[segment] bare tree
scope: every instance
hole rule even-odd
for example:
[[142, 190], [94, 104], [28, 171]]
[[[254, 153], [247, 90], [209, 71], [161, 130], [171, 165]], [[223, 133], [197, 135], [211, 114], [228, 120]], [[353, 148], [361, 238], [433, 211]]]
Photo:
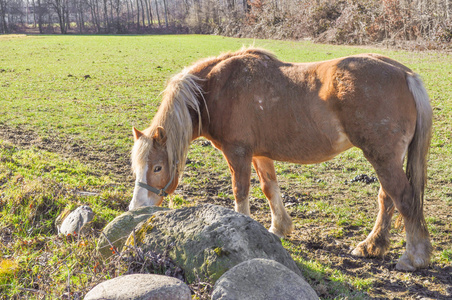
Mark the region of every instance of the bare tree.
[[145, 20], [145, 13], [146, 15], [143, 3], [143, 0], [140, 0], [141, 9], [142, 15], [142, 25], [144, 29], [146, 27]]
[[57, 15], [61, 33], [66, 35], [67, 31], [67, 19], [66, 21], [67, 13], [66, 15], [67, 7], [67, 0], [51, 0], [50, 3]]
[[103, 0], [103, 15], [104, 15], [103, 19], [106, 32], [109, 33], [110, 31], [110, 21], [108, 16], [108, 12], [107, 1], [109, 0]]
[[136, 12], [137, 16], [137, 29], [139, 32], [140, 26], [140, 13], [139, 4], [139, 0], [136, 0], [136, 4], [137, 8], [136, 6], [137, 14]]
[[158, 1], [156, 0], [155, 0], [154, 4], [155, 2], [156, 12], [158, 22], [158, 26], [160, 29], [161, 25], [160, 16], [159, 14]]
[[147, 0], [144, 0], [144, 1], [146, 8], [146, 12], [147, 22], [150, 28], [151, 26], [152, 28], [152, 14], [150, 10], [149, 5]]
[[[351, 1], [337, 0], [160, 0], [0, 0], [0, 34], [28, 30], [29, 26], [38, 27], [40, 33], [59, 27], [61, 33], [73, 32], [120, 33], [129, 31], [138, 32], [147, 27], [156, 30], [178, 30], [183, 28], [184, 32], [209, 33], [269, 38], [297, 38], [308, 37], [319, 38], [322, 34], [334, 39], [334, 43], [361, 43], [377, 41], [384, 39], [399, 39], [403, 40], [422, 39], [433, 41], [452, 41], [452, 0], [355, 0]], [[326, 34], [326, 30], [331, 30], [330, 34]]]
[[96, 0], [87, 0], [87, 4], [89, 7], [91, 15], [91, 20], [95, 27], [95, 31], [98, 33], [102, 32], [101, 31], [100, 21], [99, 2]]
[[8, 25], [6, 21], [6, 19], [7, 5], [6, 0], [0, 0], [0, 32], [3, 33], [8, 33]]
[[35, 19], [37, 14], [37, 21], [38, 25], [39, 33], [43, 34], [43, 19], [44, 9], [41, 4], [41, 0], [37, 0], [36, 3], [37, 3], [37, 7], [34, 1], [33, 3], [34, 7], [34, 11]]
[[164, 5], [165, 17], [165, 23], [167, 29], [168, 27], [168, 10], [167, 1], [165, 0], [163, 0]]

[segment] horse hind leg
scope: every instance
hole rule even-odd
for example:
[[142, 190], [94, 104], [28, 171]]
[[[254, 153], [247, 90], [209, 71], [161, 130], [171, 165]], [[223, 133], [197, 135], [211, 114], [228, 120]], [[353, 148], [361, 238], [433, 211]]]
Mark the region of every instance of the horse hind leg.
[[384, 190], [381, 185], [378, 197], [379, 207], [379, 211], [376, 222], [372, 231], [364, 241], [358, 244], [356, 248], [351, 253], [356, 256], [367, 257], [383, 257], [386, 253], [389, 248], [390, 241], [389, 239], [390, 235], [389, 231], [391, 226], [391, 221], [394, 210], [394, 205], [392, 200], [387, 194]]
[[397, 270], [413, 271], [418, 268], [427, 267], [430, 261], [432, 248], [428, 231], [425, 222], [422, 209], [414, 209], [413, 198], [414, 200], [414, 191], [406, 175], [403, 170], [401, 162], [388, 160], [384, 162], [370, 159], [379, 177], [383, 191], [392, 199], [395, 206], [404, 219], [406, 235], [406, 250], [399, 260], [396, 266]]
[[293, 231], [293, 227], [292, 220], [285, 209], [280, 193], [273, 160], [263, 157], [253, 157], [253, 164], [261, 183], [261, 187], [263, 192], [268, 199], [271, 211], [272, 220], [272, 224], [269, 231], [280, 237], [283, 237], [289, 234]]

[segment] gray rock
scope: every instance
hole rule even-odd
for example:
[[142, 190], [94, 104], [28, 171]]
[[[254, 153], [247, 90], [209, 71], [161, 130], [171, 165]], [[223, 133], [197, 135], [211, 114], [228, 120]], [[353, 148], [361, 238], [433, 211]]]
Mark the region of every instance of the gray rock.
[[67, 215], [64, 219], [61, 224], [58, 228], [58, 232], [61, 234], [67, 235], [69, 234], [76, 235], [84, 233], [88, 227], [89, 222], [91, 222], [94, 216], [92, 209], [88, 205], [84, 205], [79, 207]]
[[254, 259], [240, 263], [222, 275], [215, 285], [212, 294], [212, 300], [265, 300], [280, 299], [303, 300], [319, 299], [312, 287], [301, 277], [296, 274], [283, 265], [273, 260], [263, 259]]
[[131, 274], [117, 277], [99, 284], [86, 294], [84, 300], [110, 300], [164, 300], [191, 300], [191, 292], [188, 286], [180, 280], [175, 278], [162, 275], [150, 274]]
[[98, 240], [97, 249], [105, 259], [112, 255], [111, 244], [107, 241], [110, 241], [120, 252], [127, 238], [139, 223], [151, 217], [156, 211], [168, 210], [168, 208], [157, 207], [153, 206], [154, 207], [142, 207], [126, 212], [115, 218], [115, 219], [105, 226]]
[[169, 257], [180, 267], [184, 270], [188, 282], [192, 282], [197, 278], [207, 278], [214, 283], [223, 273], [239, 263], [255, 258], [266, 258], [278, 261], [296, 273], [301, 275], [297, 266], [286, 250], [282, 246], [279, 238], [265, 229], [262, 225], [249, 217], [223, 207], [208, 204], [196, 207], [189, 207], [175, 210], [158, 212], [135, 229], [135, 241], [132, 235], [128, 238], [126, 245], [141, 247], [144, 252], [151, 251], [160, 253], [167, 252]]

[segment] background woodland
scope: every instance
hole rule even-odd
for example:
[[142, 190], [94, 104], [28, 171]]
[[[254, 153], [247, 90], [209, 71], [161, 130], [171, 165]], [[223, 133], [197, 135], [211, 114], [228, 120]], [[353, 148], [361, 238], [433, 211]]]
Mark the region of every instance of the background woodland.
[[427, 49], [448, 47], [452, 37], [452, 0], [300, 0], [103, 0], [0, 0], [0, 33], [49, 33], [108, 34], [165, 33], [196, 33], [221, 35], [225, 36], [282, 39], [311, 39], [315, 41], [342, 44], [393, 43], [403, 41], [415, 41], [417, 45]]

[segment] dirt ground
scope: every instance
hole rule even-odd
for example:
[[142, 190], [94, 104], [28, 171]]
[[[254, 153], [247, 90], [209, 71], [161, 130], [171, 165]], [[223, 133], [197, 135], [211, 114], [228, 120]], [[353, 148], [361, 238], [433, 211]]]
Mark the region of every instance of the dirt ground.
[[[325, 234], [324, 225], [308, 224], [297, 228], [289, 238], [290, 243], [299, 249], [297, 255], [301, 255], [307, 260], [315, 260], [322, 263], [329, 264], [334, 268], [345, 274], [358, 278], [374, 278], [373, 286], [368, 293], [369, 299], [452, 299], [452, 265], [433, 263], [429, 268], [410, 273], [405, 273], [394, 270], [397, 259], [403, 252], [404, 245], [392, 241], [391, 250], [383, 259], [369, 259], [353, 257], [350, 253], [350, 246], [354, 240], [353, 232], [358, 228], [348, 228], [346, 235], [340, 239]], [[74, 158], [97, 167], [119, 180], [133, 184], [133, 180], [128, 153], [119, 154], [113, 149], [92, 147], [74, 140], [53, 136], [43, 139], [32, 131], [19, 128], [13, 128], [0, 124], [0, 139], [6, 140], [22, 148], [34, 147], [52, 152], [56, 151], [65, 157]], [[206, 176], [211, 179], [195, 190], [184, 184], [178, 187], [179, 192], [189, 198], [194, 195], [200, 202], [207, 202], [233, 208], [233, 202], [218, 196], [219, 191], [230, 191], [231, 185], [229, 180], [220, 180], [208, 174], [208, 170], [198, 176]], [[452, 225], [450, 224], [451, 212], [445, 212], [441, 206], [432, 204], [428, 207], [435, 210], [428, 213], [438, 216], [441, 223], [441, 230], [446, 233], [445, 241], [436, 241], [437, 249], [433, 250], [438, 252], [451, 245]], [[262, 209], [267, 203], [262, 199], [253, 201], [251, 205], [252, 217], [268, 228], [271, 221], [269, 211]], [[327, 288], [319, 284], [314, 286], [319, 296], [328, 297]], [[288, 194], [285, 198], [286, 202], [306, 201], [295, 195]], [[302, 213], [289, 209], [290, 213], [294, 219], [303, 218]], [[312, 211], [310, 217], [315, 216], [322, 217], [322, 211]], [[193, 170], [187, 169], [189, 174]]]

